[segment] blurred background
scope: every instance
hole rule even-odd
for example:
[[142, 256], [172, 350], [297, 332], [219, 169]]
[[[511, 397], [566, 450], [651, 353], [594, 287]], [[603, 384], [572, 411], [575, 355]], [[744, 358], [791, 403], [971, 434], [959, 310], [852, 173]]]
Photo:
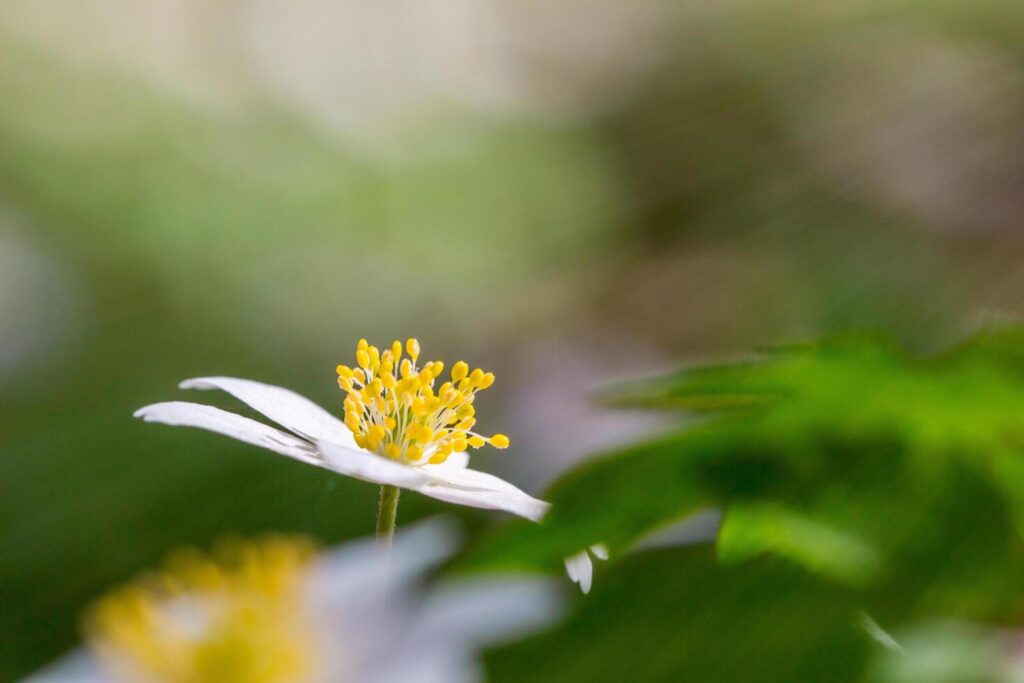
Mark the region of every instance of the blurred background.
[[[287, 386], [341, 412], [333, 367], [352, 360], [356, 340], [419, 336], [426, 357], [483, 365], [499, 377], [480, 405], [482, 430], [512, 435], [512, 450], [480, 456], [480, 463], [535, 494], [573, 462], [658, 427], [656, 418], [594, 407], [592, 393], [614, 382], [694, 360], [739, 355], [760, 345], [853, 328], [881, 329], [919, 350], [939, 348], [984, 323], [1017, 316], [1024, 307], [1024, 134], [1024, 4], [1000, 0], [956, 1], [618, 0], [376, 2], [229, 0], [4, 0], [0, 16], [0, 680], [13, 680], [75, 644], [81, 607], [183, 542], [204, 544], [228, 532], [299, 531], [328, 543], [371, 530], [377, 490], [209, 434], [140, 424], [130, 414], [144, 404], [187, 397], [175, 385], [192, 375], [235, 375]], [[443, 507], [408, 494], [399, 513], [406, 521]], [[461, 512], [469, 525], [491, 524], [498, 515]]]

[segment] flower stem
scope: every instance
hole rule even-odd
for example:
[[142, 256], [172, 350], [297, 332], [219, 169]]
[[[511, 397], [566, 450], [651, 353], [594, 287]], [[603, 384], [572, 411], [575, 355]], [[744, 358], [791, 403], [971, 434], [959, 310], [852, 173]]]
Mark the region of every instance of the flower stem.
[[386, 551], [390, 549], [396, 525], [400, 489], [396, 486], [388, 485], [381, 485], [376, 530], [377, 548]]

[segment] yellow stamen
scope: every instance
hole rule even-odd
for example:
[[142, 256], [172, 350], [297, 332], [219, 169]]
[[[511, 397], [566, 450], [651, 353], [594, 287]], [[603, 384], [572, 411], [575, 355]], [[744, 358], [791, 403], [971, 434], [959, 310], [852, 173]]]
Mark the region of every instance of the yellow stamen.
[[307, 542], [298, 539], [272, 538], [259, 542], [224, 546], [211, 558], [197, 552], [180, 553], [169, 561], [166, 570], [141, 580], [102, 599], [87, 615], [86, 630], [103, 663], [126, 681], [152, 681], [162, 683], [190, 683], [212, 681], [227, 683], [283, 683], [316, 678], [315, 635], [302, 605], [302, 582], [313, 550]]
[[338, 365], [339, 386], [347, 392], [344, 421], [360, 447], [408, 464], [421, 464], [424, 457], [431, 463], [443, 462], [453, 452], [461, 452], [470, 447], [479, 448], [488, 443], [498, 448], [508, 447], [508, 438], [501, 434], [488, 438], [471, 431], [476, 423], [473, 403], [478, 392], [490, 387], [494, 381], [494, 374], [471, 368], [462, 360], [452, 366], [450, 379], [435, 389], [435, 383], [445, 369], [442, 361], [429, 361], [419, 364], [420, 348], [417, 339], [408, 339], [404, 345], [406, 357], [402, 358], [403, 344], [396, 340], [382, 352], [362, 339], [356, 349], [356, 368]]

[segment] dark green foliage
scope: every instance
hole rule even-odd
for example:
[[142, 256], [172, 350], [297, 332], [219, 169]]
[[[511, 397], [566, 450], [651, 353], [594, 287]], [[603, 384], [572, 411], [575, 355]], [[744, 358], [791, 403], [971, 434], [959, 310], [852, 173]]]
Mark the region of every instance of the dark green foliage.
[[[925, 618], [955, 618], [1011, 625], [1024, 615], [1024, 546], [1021, 542], [1024, 501], [1022, 434], [1024, 424], [1024, 337], [1017, 329], [978, 336], [947, 353], [927, 358], [913, 357], [883, 341], [861, 336], [771, 350], [749, 362], [692, 370], [620, 391], [617, 402], [705, 414], [697, 425], [594, 462], [562, 479], [549, 493], [555, 507], [544, 525], [509, 524], [472, 549], [465, 559], [466, 566], [554, 566], [563, 555], [602, 540], [612, 548], [611, 567], [598, 569], [597, 593], [560, 633], [524, 646], [523, 656], [536, 657], [552, 680], [625, 680], [630, 667], [650, 667], [636, 680], [848, 680], [854, 668], [814, 669], [786, 639], [803, 632], [808, 647], [819, 649], [850, 636], [851, 622], [827, 605], [821, 614], [805, 613], [799, 600], [777, 621], [779, 641], [756, 641], [765, 651], [735, 643], [712, 646], [736, 633], [756, 632], [762, 610], [769, 614], [782, 592], [768, 581], [748, 595], [755, 615], [723, 599], [717, 590], [764, 566], [766, 556], [804, 570], [809, 594], [830, 583], [888, 630]], [[716, 543], [717, 564], [706, 562], [699, 577], [687, 577], [694, 554], [681, 551], [677, 581], [659, 578], [665, 554], [613, 566], [639, 538], [705, 505], [723, 509], [723, 519]], [[595, 648], [620, 648], [624, 670], [608, 673], [588, 670], [583, 642], [589, 638]], [[635, 643], [630, 618], [649, 621], [648, 636], [677, 656]], [[743, 669], [751, 651], [766, 669]], [[573, 648], [573, 637], [581, 638], [579, 654]], [[632, 594], [620, 582], [633, 582]]]
[[674, 548], [631, 557], [609, 571], [571, 620], [556, 631], [495, 653], [490, 660], [490, 670], [495, 681], [577, 681], [617, 683], [623, 681], [730, 683], [741, 681], [856, 681], [872, 643], [858, 627], [858, 608], [853, 594], [791, 567], [763, 559], [734, 569], [721, 568], [708, 549]]

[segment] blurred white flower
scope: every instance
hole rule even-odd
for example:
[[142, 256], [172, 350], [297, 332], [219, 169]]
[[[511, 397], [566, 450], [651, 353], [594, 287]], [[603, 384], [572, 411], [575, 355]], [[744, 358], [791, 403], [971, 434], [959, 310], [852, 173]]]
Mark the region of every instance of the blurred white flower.
[[356, 541], [319, 557], [312, 554], [307, 543], [282, 537], [226, 546], [212, 557], [194, 552], [173, 557], [165, 571], [148, 576], [100, 601], [87, 620], [88, 648], [77, 651], [28, 679], [26, 683], [336, 683], [343, 680], [364, 683], [462, 683], [482, 679], [476, 656], [478, 648], [522, 635], [557, 617], [560, 600], [549, 581], [508, 576], [437, 584], [425, 592], [416, 588], [422, 575], [450, 554], [455, 543], [448, 526], [432, 520], [399, 535], [390, 556], [375, 552], [372, 541]]
[[169, 402], [146, 406], [134, 414], [146, 421], [199, 428], [217, 432], [301, 461], [373, 483], [411, 489], [440, 500], [473, 507], [506, 511], [537, 522], [548, 510], [550, 504], [534, 498], [500, 478], [468, 468], [467, 448], [490, 444], [503, 449], [509, 440], [501, 433], [487, 438], [470, 431], [475, 423], [473, 401], [477, 392], [490, 386], [494, 376], [475, 369], [471, 374], [464, 362], [454, 364], [451, 380], [434, 391], [434, 382], [444, 367], [439, 361], [429, 362], [417, 370], [418, 342], [409, 339], [410, 358], [401, 359], [399, 342], [382, 354], [361, 340], [357, 355], [360, 368], [339, 367], [339, 383], [348, 393], [344, 423], [308, 400], [288, 390], [248, 380], [223, 377], [190, 379], [179, 385], [185, 389], [219, 389], [229, 393], [290, 432], [283, 432], [260, 422], [207, 405], [184, 402]]

